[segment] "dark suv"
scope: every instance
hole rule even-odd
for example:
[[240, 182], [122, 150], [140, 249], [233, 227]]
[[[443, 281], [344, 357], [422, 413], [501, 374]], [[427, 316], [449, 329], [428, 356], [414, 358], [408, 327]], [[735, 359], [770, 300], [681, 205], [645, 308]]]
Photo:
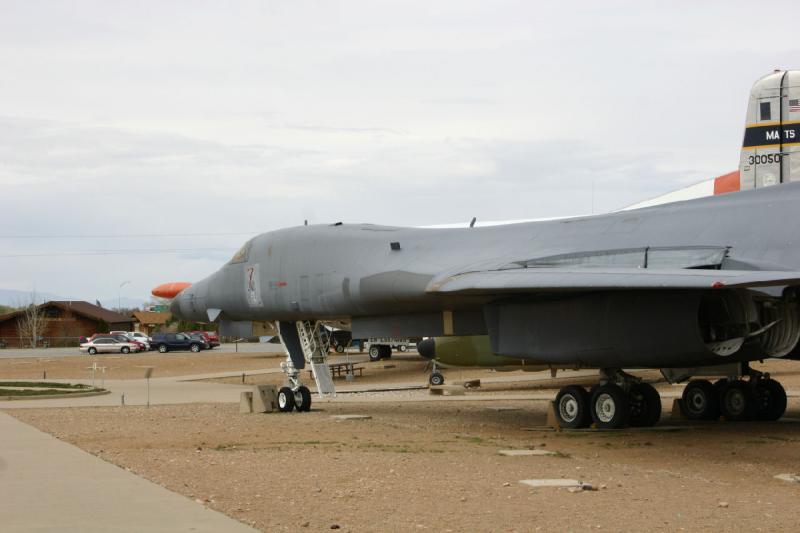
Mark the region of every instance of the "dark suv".
[[204, 341], [195, 339], [184, 333], [157, 333], [152, 336], [152, 341], [151, 345], [161, 353], [165, 353], [172, 350], [189, 350], [195, 353], [201, 351], [204, 347]]

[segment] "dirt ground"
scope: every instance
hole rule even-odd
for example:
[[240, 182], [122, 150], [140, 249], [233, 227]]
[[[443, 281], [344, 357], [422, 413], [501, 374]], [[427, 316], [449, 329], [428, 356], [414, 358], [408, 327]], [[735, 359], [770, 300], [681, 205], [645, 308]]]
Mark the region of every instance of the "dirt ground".
[[[192, 404], [179, 406], [8, 410], [12, 415], [118, 465], [265, 531], [327, 531], [337, 524], [344, 531], [583, 531], [587, 530], [800, 531], [800, 486], [774, 479], [775, 474], [800, 472], [800, 399], [791, 398], [786, 418], [781, 422], [701, 423], [670, 422], [667, 401], [661, 427], [651, 430], [553, 432], [544, 428], [546, 402], [508, 399], [493, 401], [375, 401], [359, 403], [350, 394], [347, 402], [316, 402], [311, 413], [242, 415], [235, 404]], [[532, 489], [518, 483], [524, 478], [572, 478], [593, 484], [599, 490], [571, 493], [564, 489]], [[774, 361], [765, 367], [789, 387], [800, 385], [800, 363]], [[511, 448], [542, 448], [558, 452], [557, 456], [501, 457], [496, 451]], [[366, 414], [372, 419], [339, 421], [330, 417], [337, 414]]]

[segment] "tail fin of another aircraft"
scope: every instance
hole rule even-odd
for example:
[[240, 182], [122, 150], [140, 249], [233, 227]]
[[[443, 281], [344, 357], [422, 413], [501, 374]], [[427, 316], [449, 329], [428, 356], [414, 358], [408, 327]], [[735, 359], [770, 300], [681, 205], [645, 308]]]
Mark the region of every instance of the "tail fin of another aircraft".
[[740, 159], [740, 190], [746, 190], [795, 181], [800, 181], [800, 70], [776, 70], [756, 81], [752, 87], [747, 110], [745, 131]]

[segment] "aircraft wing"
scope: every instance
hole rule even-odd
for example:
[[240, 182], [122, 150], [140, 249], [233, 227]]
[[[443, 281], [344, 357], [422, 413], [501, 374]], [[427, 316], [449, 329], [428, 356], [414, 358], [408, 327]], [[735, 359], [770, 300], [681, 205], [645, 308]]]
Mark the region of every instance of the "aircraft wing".
[[436, 278], [426, 288], [428, 293], [454, 293], [469, 294], [578, 291], [617, 289], [685, 289], [740, 288], [774, 286], [800, 285], [800, 271], [768, 271], [677, 269], [623, 268], [520, 268], [503, 270], [476, 271]]

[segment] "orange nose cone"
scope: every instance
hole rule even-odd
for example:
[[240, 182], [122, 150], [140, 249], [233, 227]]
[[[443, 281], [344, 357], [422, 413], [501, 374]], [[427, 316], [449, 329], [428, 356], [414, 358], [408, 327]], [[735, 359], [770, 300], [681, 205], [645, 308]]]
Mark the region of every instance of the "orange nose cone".
[[170, 299], [175, 297], [183, 290], [192, 284], [188, 282], [170, 282], [158, 286], [151, 291], [152, 295], [157, 297]]

